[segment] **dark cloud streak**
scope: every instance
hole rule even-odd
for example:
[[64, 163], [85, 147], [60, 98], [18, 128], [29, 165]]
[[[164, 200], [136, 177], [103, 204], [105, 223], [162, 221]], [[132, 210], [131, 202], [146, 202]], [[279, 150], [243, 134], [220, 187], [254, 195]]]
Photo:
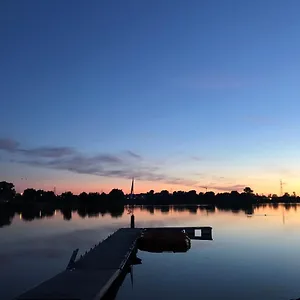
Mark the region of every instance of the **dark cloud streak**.
[[128, 150], [127, 149], [126, 154], [131, 157], [139, 160], [143, 158], [138, 154], [132, 151]]
[[61, 157], [75, 154], [76, 152], [75, 150], [69, 147], [40, 147], [42, 148], [24, 149], [19, 149], [17, 150], [25, 155], [37, 157], [53, 158], [57, 158]]
[[6, 138], [1, 138], [0, 141], [0, 150], [2, 150], [8, 152], [14, 152], [18, 150], [19, 143], [12, 139]]

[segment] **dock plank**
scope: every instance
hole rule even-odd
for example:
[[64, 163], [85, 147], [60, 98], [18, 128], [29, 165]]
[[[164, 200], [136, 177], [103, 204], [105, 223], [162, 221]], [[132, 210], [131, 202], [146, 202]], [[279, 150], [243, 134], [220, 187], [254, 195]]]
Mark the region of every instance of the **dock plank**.
[[114, 274], [116, 270], [111, 269], [109, 270], [87, 270], [89, 271], [76, 270], [63, 272], [41, 284], [32, 290], [17, 298], [17, 299], [28, 300], [55, 300], [59, 299], [74, 300], [88, 300], [93, 299], [96, 295], [101, 289], [110, 279]]

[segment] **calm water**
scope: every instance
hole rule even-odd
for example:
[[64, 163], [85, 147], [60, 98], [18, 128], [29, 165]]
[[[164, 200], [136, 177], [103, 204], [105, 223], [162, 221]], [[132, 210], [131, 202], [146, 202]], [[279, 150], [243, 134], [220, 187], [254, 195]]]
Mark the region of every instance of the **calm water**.
[[[117, 294], [117, 300], [130, 299], [263, 299], [291, 299], [300, 297], [300, 205], [287, 209], [282, 206], [277, 207], [257, 207], [251, 217], [243, 212], [220, 211], [210, 212], [205, 210], [177, 211], [171, 208], [168, 213], [165, 209], [155, 209], [153, 214], [144, 209], [136, 209], [135, 213], [137, 226], [212, 226], [213, 230], [213, 241], [192, 241], [192, 248], [186, 253], [173, 253], [155, 254], [138, 251], [138, 257], [142, 259], [142, 264], [133, 267], [133, 276], [127, 275]], [[11, 299], [27, 289], [54, 275], [65, 268], [72, 252], [77, 247], [83, 252], [120, 227], [129, 227], [129, 216], [125, 213], [121, 218], [113, 218], [108, 215], [84, 219], [73, 213], [71, 221], [65, 221], [58, 211], [54, 217], [24, 222], [18, 214], [14, 219], [12, 225], [0, 228], [0, 299]]]

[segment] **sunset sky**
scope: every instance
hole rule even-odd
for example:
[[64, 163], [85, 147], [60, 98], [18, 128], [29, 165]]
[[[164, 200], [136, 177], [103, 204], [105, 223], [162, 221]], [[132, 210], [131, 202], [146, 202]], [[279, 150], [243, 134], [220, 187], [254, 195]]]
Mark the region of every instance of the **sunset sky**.
[[0, 1], [0, 102], [0, 180], [13, 182], [19, 192], [28, 187], [55, 190], [59, 193], [68, 190], [78, 193], [82, 191], [108, 191], [113, 188], [120, 188], [129, 193], [131, 177], [136, 177], [136, 192], [165, 189], [205, 191], [204, 187], [217, 192], [236, 190], [240, 191], [246, 186], [251, 186], [257, 193], [280, 193], [280, 178], [284, 183], [284, 191], [300, 193], [300, 20], [299, 16], [300, 4], [299, 0], [207, 1], [195, 0], [109, 1], [45, 0], [9, 1]]

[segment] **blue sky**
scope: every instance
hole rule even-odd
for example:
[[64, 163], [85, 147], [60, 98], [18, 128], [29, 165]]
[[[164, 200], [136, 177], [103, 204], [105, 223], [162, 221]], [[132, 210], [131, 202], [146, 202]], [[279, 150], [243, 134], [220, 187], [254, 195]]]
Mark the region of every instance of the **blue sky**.
[[261, 193], [278, 193], [280, 177], [285, 180], [287, 192], [300, 191], [297, 181], [299, 177], [299, 128], [300, 28], [299, 1], [176, 1], [52, 1], [2, 1], [0, 5], [1, 38], [0, 75], [1, 107], [0, 130], [0, 179], [13, 181], [19, 189], [28, 186], [47, 188], [57, 186], [59, 190], [106, 190], [114, 186], [129, 189], [128, 177], [136, 176], [139, 181], [139, 190], [154, 189], [197, 189], [206, 186], [215, 191], [239, 189], [248, 184]]

